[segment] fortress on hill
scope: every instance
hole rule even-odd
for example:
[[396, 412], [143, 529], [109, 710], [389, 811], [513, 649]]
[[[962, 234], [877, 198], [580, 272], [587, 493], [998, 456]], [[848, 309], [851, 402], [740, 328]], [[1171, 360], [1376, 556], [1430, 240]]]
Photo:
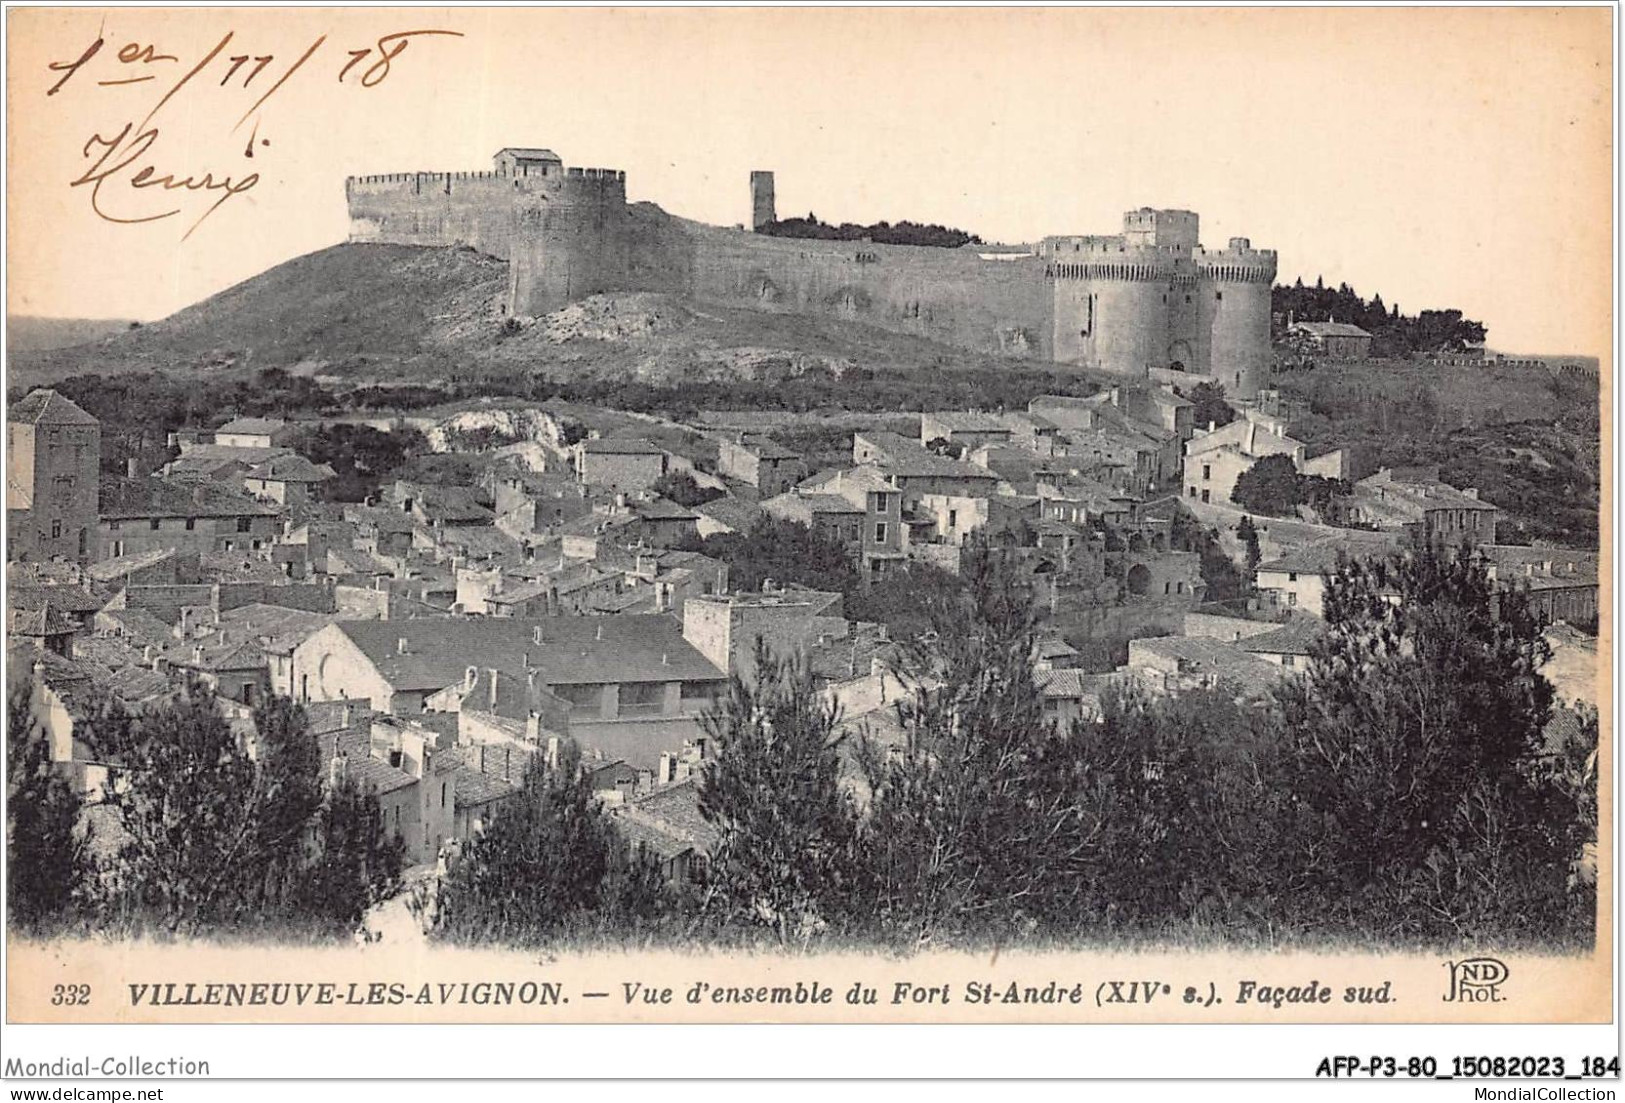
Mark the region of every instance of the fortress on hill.
[[1047, 237], [1032, 247], [966, 245], [958, 249], [779, 237], [755, 231], [775, 220], [772, 172], [751, 173], [751, 229], [717, 227], [670, 215], [652, 203], [628, 203], [623, 171], [568, 167], [550, 150], [507, 148], [497, 153], [490, 172], [400, 173], [346, 179], [351, 241], [446, 247], [467, 246], [509, 262], [509, 313], [536, 317], [591, 294], [624, 291], [667, 292], [785, 312], [833, 315], [981, 352], [1063, 362], [1142, 379], [1161, 369], [1214, 378], [1234, 397], [1252, 398], [1269, 367], [1270, 298], [1277, 255], [1236, 237], [1223, 249], [1203, 249], [1195, 212], [1144, 208], [1126, 213], [1121, 234]]

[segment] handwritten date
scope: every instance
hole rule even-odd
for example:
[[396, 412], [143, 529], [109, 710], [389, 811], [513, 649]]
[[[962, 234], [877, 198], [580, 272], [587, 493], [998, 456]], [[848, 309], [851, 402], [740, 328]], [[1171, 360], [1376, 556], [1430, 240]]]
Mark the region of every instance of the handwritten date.
[[[229, 30], [204, 56], [177, 78], [139, 121], [131, 120], [92, 133], [81, 147], [81, 159], [90, 163], [67, 186], [87, 189], [91, 210], [105, 221], [124, 225], [153, 222], [181, 215], [186, 207], [153, 202], [149, 195], [201, 196], [210, 200], [182, 237], [183, 241], [226, 202], [250, 191], [261, 182], [259, 172], [241, 173], [217, 168], [184, 170], [162, 168], [161, 130], [153, 121], [184, 89], [197, 89], [191, 95], [259, 93], [230, 129], [233, 133], [254, 117], [253, 131], [241, 151], [245, 159], [270, 146], [270, 139], [259, 137], [261, 111], [269, 100], [320, 53], [328, 35], [317, 36], [296, 58], [283, 64], [276, 53], [225, 53], [237, 34]], [[58, 94], [92, 64], [99, 78], [93, 87], [127, 86], [169, 77], [183, 62], [179, 55], [165, 52], [159, 44], [133, 40], [105, 53], [109, 40], [101, 33], [74, 58], [48, 62], [48, 73], [61, 75], [44, 91], [47, 98]], [[382, 35], [370, 46], [345, 51], [349, 60], [336, 70], [336, 82], [364, 89], [373, 89], [390, 77], [393, 65], [414, 42], [431, 37], [463, 38], [462, 32], [438, 29], [414, 29]], [[114, 198], [110, 188], [125, 192], [122, 200]]]

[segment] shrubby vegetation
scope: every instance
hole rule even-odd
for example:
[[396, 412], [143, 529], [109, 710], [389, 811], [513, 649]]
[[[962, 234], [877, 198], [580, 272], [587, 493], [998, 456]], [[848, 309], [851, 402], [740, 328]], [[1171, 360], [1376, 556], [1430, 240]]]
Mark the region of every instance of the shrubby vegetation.
[[1464, 318], [1460, 310], [1424, 310], [1414, 317], [1401, 314], [1398, 303], [1388, 306], [1379, 294], [1365, 301], [1346, 282], [1331, 290], [1318, 277], [1314, 287], [1306, 287], [1300, 277], [1292, 287], [1277, 284], [1272, 291], [1272, 313], [1284, 321], [1289, 316], [1298, 321], [1337, 321], [1356, 325], [1373, 334], [1372, 354], [1376, 356], [1405, 356], [1415, 352], [1460, 352], [1469, 343], [1483, 343], [1486, 331], [1482, 323]]
[[980, 236], [936, 224], [918, 224], [906, 220], [893, 224], [883, 221], [868, 225], [845, 223], [834, 225], [822, 222], [810, 211], [804, 219], [794, 217], [770, 222], [757, 229], [758, 233], [781, 237], [851, 241], [869, 241], [874, 243], [957, 248], [967, 244], [981, 244]]
[[1297, 506], [1311, 506], [1320, 518], [1335, 518], [1340, 500], [1352, 494], [1352, 486], [1343, 480], [1299, 473], [1290, 456], [1282, 453], [1261, 458], [1237, 478], [1230, 496], [1241, 507], [1266, 516], [1296, 516]]
[[340, 938], [351, 935], [367, 909], [398, 891], [403, 849], [399, 840], [387, 836], [372, 797], [346, 778], [324, 787], [324, 767], [302, 709], [287, 699], [271, 698], [256, 714], [253, 757], [207, 694], [193, 685], [172, 702], [131, 714], [111, 700], [102, 700], [74, 727], [97, 761], [116, 764], [98, 820], [89, 822], [81, 799], [40, 755], [43, 735], [24, 679], [8, 703], [8, 753], [14, 756], [8, 803], [10, 917], [22, 927], [42, 933], [94, 930], [120, 935]]
[[1236, 418], [1236, 411], [1229, 405], [1223, 385], [1210, 382], [1203, 382], [1196, 385], [1187, 396], [1193, 404], [1192, 423], [1196, 428], [1221, 427], [1230, 424]]
[[691, 473], [681, 470], [674, 470], [662, 476], [653, 486], [653, 490], [661, 496], [686, 507], [692, 507], [724, 496], [726, 491], [713, 487], [700, 487]]

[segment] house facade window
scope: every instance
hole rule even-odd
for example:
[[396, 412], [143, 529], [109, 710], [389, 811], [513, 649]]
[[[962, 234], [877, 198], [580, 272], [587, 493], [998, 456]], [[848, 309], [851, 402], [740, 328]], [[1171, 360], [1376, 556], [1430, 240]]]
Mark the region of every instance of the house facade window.
[[874, 541], [878, 544], [884, 544], [887, 539], [887, 526], [885, 522], [877, 522], [874, 527]]

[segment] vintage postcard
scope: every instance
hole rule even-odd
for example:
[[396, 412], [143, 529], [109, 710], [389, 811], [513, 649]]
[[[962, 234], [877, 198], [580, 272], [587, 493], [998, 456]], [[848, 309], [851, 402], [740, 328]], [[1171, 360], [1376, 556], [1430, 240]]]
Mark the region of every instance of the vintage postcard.
[[[6, 1018], [11, 1024], [648, 1023], [1598, 1023], [1612, 1017], [1614, 858], [1612, 687], [1613, 10], [1609, 8], [305, 9], [18, 8], [7, 12]], [[1495, 1074], [1617, 1076], [1617, 1055], [1551, 1053]], [[1490, 1075], [1444, 1054], [1399, 1075]]]

